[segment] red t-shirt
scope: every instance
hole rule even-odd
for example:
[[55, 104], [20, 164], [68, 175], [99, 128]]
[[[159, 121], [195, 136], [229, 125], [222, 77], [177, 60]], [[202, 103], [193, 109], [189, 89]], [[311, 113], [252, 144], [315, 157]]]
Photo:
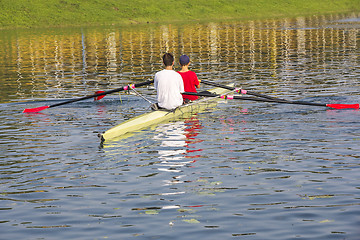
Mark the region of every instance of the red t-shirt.
[[[177, 72], [181, 75], [184, 83], [184, 91], [187, 92], [197, 92], [196, 89], [195, 85], [199, 85], [199, 81], [195, 72], [191, 71], [183, 72]], [[188, 95], [183, 95], [183, 99], [195, 100], [198, 99], [198, 96]]]

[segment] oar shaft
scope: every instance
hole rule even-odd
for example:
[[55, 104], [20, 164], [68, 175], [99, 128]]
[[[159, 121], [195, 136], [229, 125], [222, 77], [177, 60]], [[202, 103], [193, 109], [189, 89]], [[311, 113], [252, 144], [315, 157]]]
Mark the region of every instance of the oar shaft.
[[233, 96], [231, 97], [224, 97], [226, 98], [233, 99], [248, 100], [252, 101], [267, 102], [281, 103], [288, 104], [308, 105], [315, 106], [319, 106], [326, 107], [326, 104], [316, 103], [300, 101], [291, 101], [285, 100], [285, 101], [270, 99], [265, 99], [249, 97], [239, 96]]
[[[52, 105], [48, 106], [50, 107], [48, 108], [58, 106], [66, 104], [71, 103], [88, 99], [93, 98], [104, 95], [110, 94], [116, 92], [122, 91], [129, 86], [124, 86], [126, 87], [121, 87], [116, 89], [110, 90], [103, 92], [87, 96], [82, 97], [80, 98], [74, 99], [67, 101], [59, 103]], [[136, 88], [139, 87], [146, 85], [149, 85], [155, 81], [153, 80], [152, 80], [145, 82], [132, 85]]]
[[229, 87], [229, 86], [216, 83], [205, 80], [201, 80], [201, 83], [207, 84], [209, 85], [218, 87], [230, 90], [238, 90], [239, 93], [252, 95], [255, 96], [267, 99], [278, 100], [280, 100], [287, 101], [287, 100], [270, 96], [258, 93], [253, 92], [248, 90], [238, 89], [237, 89], [234, 87]]
[[293, 101], [277, 99], [269, 99], [257, 98], [241, 96], [223, 95], [214, 94], [208, 93], [201, 93], [185, 92], [182, 94], [191, 95], [201, 96], [208, 97], [220, 97], [224, 99], [235, 99], [246, 100], [262, 102], [270, 102], [279, 103], [290, 104], [307, 105], [314, 106], [327, 107], [337, 109], [359, 109], [359, 104], [329, 104], [317, 103], [302, 101]]
[[232, 87], [226, 85], [218, 84], [219, 83], [212, 82], [205, 80], [201, 80], [201, 84], [202, 83], [213, 86], [222, 88], [230, 90], [236, 90], [234, 89], [236, 88]]
[[272, 102], [276, 103], [295, 104], [306, 105], [319, 106], [326, 107], [326, 104], [316, 103], [300, 101], [292, 101], [284, 100], [276, 99], [278, 100], [272, 99], [267, 99], [250, 97], [240, 96], [224, 95], [220, 95], [208, 93], [199, 93], [189, 92], [185, 92], [182, 94], [191, 95], [201, 96], [208, 97], [220, 97], [224, 99], [235, 99], [246, 100], [262, 102]]
[[55, 107], [58, 106], [75, 102], [97, 97], [105, 95], [112, 93], [121, 91], [126, 90], [130, 87], [131, 88], [135, 88], [140, 87], [145, 85], [149, 85], [153, 83], [154, 81], [155, 80], [151, 80], [149, 81], [136, 84], [132, 84], [131, 86], [126, 86], [111, 90], [97, 93], [92, 95], [86, 96], [80, 98], [68, 100], [69, 101], [62, 102], [55, 104], [47, 106], [37, 107], [39, 108], [24, 109], [23, 113], [32, 113], [41, 111], [47, 108]]

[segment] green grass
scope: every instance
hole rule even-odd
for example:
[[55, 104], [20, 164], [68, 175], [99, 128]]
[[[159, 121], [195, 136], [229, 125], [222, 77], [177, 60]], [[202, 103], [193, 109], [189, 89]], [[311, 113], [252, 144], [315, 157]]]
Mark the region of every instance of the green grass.
[[0, 28], [29, 27], [79, 26], [80, 25], [101, 25], [118, 24], [167, 22], [208, 20], [251, 19], [283, 17], [290, 17], [302, 15], [324, 14], [354, 11], [360, 11], [360, 0], [179, 0], [74, 0], [0, 0]]

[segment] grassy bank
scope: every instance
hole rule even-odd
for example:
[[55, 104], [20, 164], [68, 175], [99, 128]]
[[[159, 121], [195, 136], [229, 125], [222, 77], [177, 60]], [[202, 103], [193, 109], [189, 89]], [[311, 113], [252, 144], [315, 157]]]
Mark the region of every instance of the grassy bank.
[[280, 17], [287, 17], [304, 15], [334, 13], [337, 12], [360, 11], [360, 0], [194, 0], [183, 0], [179, 1], [167, 0], [50, 0], [0, 0], [0, 28], [27, 27], [69, 26], [82, 25], [121, 24], [156, 22], [166, 22], [200, 20], [250, 19]]

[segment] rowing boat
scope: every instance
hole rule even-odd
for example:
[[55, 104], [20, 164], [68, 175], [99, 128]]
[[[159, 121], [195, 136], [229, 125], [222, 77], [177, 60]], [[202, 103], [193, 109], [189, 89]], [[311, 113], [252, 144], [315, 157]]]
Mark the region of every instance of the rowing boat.
[[[166, 110], [157, 110], [146, 113], [143, 114], [125, 121], [114, 127], [108, 130], [101, 135], [101, 140], [102, 142], [116, 138], [128, 133], [136, 131], [150, 126], [164, 121], [174, 120], [180, 116], [182, 116], [187, 113], [198, 113], [205, 110], [209, 107], [215, 105], [219, 102], [220, 98], [212, 97], [205, 97], [195, 101], [181, 106], [175, 109], [170, 111]], [[229, 93], [229, 90], [222, 88], [217, 87], [209, 90], [208, 91], [215, 94], [224, 94]], [[234, 86], [232, 84], [228, 86]]]

